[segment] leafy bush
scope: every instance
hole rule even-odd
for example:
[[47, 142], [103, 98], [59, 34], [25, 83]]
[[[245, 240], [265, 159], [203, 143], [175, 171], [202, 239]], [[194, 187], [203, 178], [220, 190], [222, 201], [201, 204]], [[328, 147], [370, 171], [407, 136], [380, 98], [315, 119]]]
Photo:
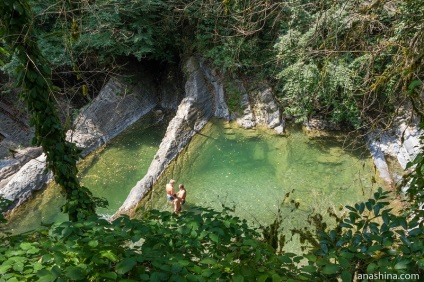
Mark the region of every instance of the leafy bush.
[[261, 239], [260, 231], [248, 226], [246, 222], [231, 214], [230, 209], [224, 208], [222, 213], [199, 207], [196, 212], [184, 212], [180, 217], [168, 212], [150, 211], [141, 220], [131, 219], [125, 216], [111, 222], [94, 217], [78, 222], [66, 222], [54, 225], [44, 230], [2, 237], [0, 261], [0, 281], [107, 281], [111, 280], [128, 281], [214, 281], [218, 280], [249, 281], [334, 281], [338, 279], [350, 281], [359, 275], [381, 273], [389, 275], [413, 274], [424, 275], [424, 224], [418, 218], [409, 221], [409, 214], [396, 215], [388, 207], [387, 199], [389, 192], [383, 192], [381, 187], [371, 200], [346, 207], [350, 213], [343, 219], [339, 219], [335, 228], [313, 234], [314, 248], [302, 255], [284, 253], [276, 254], [276, 249]]
[[298, 271], [292, 265], [301, 258], [290, 253], [280, 256], [274, 255], [274, 250], [258, 240], [258, 233], [243, 221], [229, 214], [226, 208], [222, 213], [200, 208], [196, 213], [186, 212], [179, 217], [167, 212], [150, 211], [143, 220], [138, 220], [122, 217], [110, 223], [103, 219], [93, 218], [76, 223], [68, 222], [55, 225], [46, 230], [2, 238], [0, 265], [1, 281], [12, 279], [16, 281], [73, 281], [77, 280], [92, 281], [114, 280], [125, 281], [207, 281], [220, 279], [240, 281], [244, 278], [252, 281], [259, 277], [263, 281], [268, 278], [283, 280], [297, 277]]

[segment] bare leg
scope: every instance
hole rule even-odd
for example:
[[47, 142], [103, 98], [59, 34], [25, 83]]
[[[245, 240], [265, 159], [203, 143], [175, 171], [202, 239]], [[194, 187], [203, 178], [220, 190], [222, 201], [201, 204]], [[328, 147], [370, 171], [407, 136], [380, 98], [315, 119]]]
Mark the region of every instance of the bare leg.
[[180, 212], [181, 208], [181, 203], [179, 199], [175, 199], [174, 202], [174, 213], [177, 214]]

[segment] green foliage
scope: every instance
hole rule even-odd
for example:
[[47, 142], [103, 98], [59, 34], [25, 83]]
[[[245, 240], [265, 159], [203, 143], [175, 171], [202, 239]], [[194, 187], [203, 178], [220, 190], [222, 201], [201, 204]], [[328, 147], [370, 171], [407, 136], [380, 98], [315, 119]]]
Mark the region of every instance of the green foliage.
[[185, 1], [180, 1], [176, 6], [185, 12], [174, 16], [176, 20], [184, 24], [183, 36], [189, 40], [187, 46], [182, 46], [185, 53], [189, 51], [199, 53], [210, 59], [214, 66], [225, 72], [247, 72], [258, 71], [256, 75], [268, 73], [268, 69], [263, 66], [270, 66], [273, 54], [270, 43], [275, 39], [277, 27], [275, 23], [282, 3], [276, 3], [272, 4], [266, 1], [254, 0], [245, 0], [241, 1], [195, 1], [187, 5]]
[[[247, 223], [232, 215], [229, 208], [219, 212], [199, 207], [195, 212], [184, 212], [180, 217], [168, 212], [152, 211], [145, 213], [141, 221], [124, 216], [111, 222], [93, 216], [79, 222], [65, 222], [54, 225], [45, 230], [3, 237], [0, 246], [0, 281], [7, 281], [12, 278], [21, 281], [99, 281], [103, 280], [154, 281], [214, 281], [219, 280], [234, 281], [334, 281], [338, 279], [349, 281], [361, 274], [383, 273], [392, 275], [415, 274], [424, 275], [423, 245], [424, 228], [419, 219], [409, 220], [409, 214], [396, 215], [392, 212], [387, 201], [389, 192], [383, 192], [380, 188], [373, 198], [365, 202], [345, 207], [350, 211], [344, 219], [339, 219], [336, 227], [329, 230], [323, 224], [314, 235], [316, 243], [310, 251], [302, 255], [280, 252], [276, 255], [278, 241], [273, 243], [274, 247], [266, 243], [267, 238], [262, 239], [258, 230], [249, 227]], [[265, 235], [279, 236], [274, 229], [285, 224], [277, 221], [263, 231]], [[311, 220], [319, 224], [320, 217]]]
[[[37, 42], [42, 53], [54, 67], [55, 75], [74, 84], [81, 84], [82, 78], [85, 82], [77, 88], [84, 101], [94, 82], [89, 81], [95, 73], [102, 73], [117, 66], [122, 57], [124, 62], [134, 58], [178, 63], [179, 58], [198, 53], [210, 59], [214, 66], [224, 72], [255, 76], [275, 83], [286, 115], [294, 117], [300, 122], [312, 117], [321, 117], [333, 122], [356, 128], [393, 117], [400, 98], [404, 98], [410, 83], [415, 80], [422, 80], [423, 53], [422, 14], [424, 1], [374, 1], [341, 0], [331, 1], [291, 0], [282, 2], [254, 0], [230, 1], [165, 1], [159, 0], [149, 1], [135, 0], [127, 2], [115, 0], [58, 2], [53, 0], [44, 1], [32, 0], [31, 7], [35, 14], [34, 34], [38, 36]], [[5, 70], [14, 69], [15, 59], [5, 64]]]
[[158, 60], [169, 61], [175, 60], [176, 30], [173, 22], [167, 14], [167, 6], [165, 1], [157, 0], [147, 2], [138, 0], [124, 2], [117, 0], [101, 0], [91, 3], [80, 1], [65, 2], [59, 5], [54, 1], [32, 1], [32, 8], [36, 16], [36, 21], [39, 25], [37, 30], [40, 35], [39, 45], [45, 56], [56, 66], [66, 66], [82, 65], [86, 67], [94, 62], [98, 62], [108, 65], [121, 56], [132, 56], [140, 60], [147, 57]]
[[278, 73], [280, 96], [286, 107], [285, 112], [301, 121], [313, 116], [322, 116], [332, 121], [357, 127], [380, 121], [387, 122], [396, 108], [401, 96], [405, 97], [407, 87], [414, 78], [423, 76], [422, 68], [423, 32], [413, 28], [422, 25], [423, 1], [377, 1], [372, 4], [366, 1], [321, 1], [319, 6], [316, 1], [292, 0], [285, 11], [285, 17], [289, 20], [281, 24], [281, 34], [275, 46], [279, 67]]
[[118, 0], [114, 1], [98, 1], [93, 5], [88, 5], [78, 17], [80, 35], [76, 45], [76, 50], [89, 50], [100, 54], [100, 56], [123, 55], [127, 56], [131, 55], [140, 60], [148, 55], [151, 59], [168, 60], [172, 60], [173, 55], [171, 51], [174, 42], [172, 37], [167, 36], [173, 32], [172, 22], [164, 22], [167, 20], [161, 18], [162, 11], [166, 9], [165, 2], [158, 0], [146, 2], [144, 1], [137, 1], [123, 2]]
[[237, 113], [241, 114], [242, 110], [241, 105], [241, 97], [242, 95], [240, 90], [235, 83], [229, 80], [226, 80], [225, 83], [226, 96], [227, 100], [226, 102], [229, 110], [231, 111], [229, 112]]
[[[0, 2], [0, 34], [3, 40], [0, 51], [15, 55], [8, 66], [16, 70], [19, 85], [25, 90], [23, 97], [33, 115], [31, 123], [36, 129], [35, 144], [42, 145], [47, 155], [48, 167], [54, 172], [56, 181], [64, 187], [68, 201], [64, 208], [74, 222], [65, 222], [41, 231], [3, 237], [0, 247], [0, 281], [32, 281], [107, 280], [148, 281], [267, 280], [351, 281], [359, 273], [417, 274], [424, 275], [423, 247], [423, 176], [424, 160], [421, 154], [407, 166], [414, 171], [405, 178], [410, 203], [400, 215], [389, 210], [386, 192], [379, 190], [372, 199], [346, 208], [350, 211], [345, 218], [339, 218], [336, 227], [329, 230], [323, 224], [313, 232], [299, 233], [312, 244], [312, 249], [303, 256], [282, 253], [283, 238], [278, 236], [278, 227], [285, 224], [277, 220], [262, 232], [267, 243], [262, 241], [260, 233], [230, 214], [227, 209], [220, 213], [205, 209], [178, 217], [166, 212], [151, 211], [140, 221], [122, 217], [111, 223], [94, 217], [94, 200], [87, 189], [79, 185], [76, 175], [77, 148], [66, 141], [53, 103], [50, 62], [57, 68], [68, 66], [79, 78], [82, 67], [102, 62], [111, 64], [121, 56], [172, 61], [176, 53], [202, 52], [223, 70], [233, 72], [264, 69], [263, 73], [272, 74], [273, 55], [277, 57], [278, 89], [287, 114], [301, 120], [320, 115], [333, 121], [357, 127], [393, 111], [397, 98], [404, 94], [409, 96], [417, 114], [423, 117], [422, 102], [423, 30], [423, 1], [358, 1], [326, 1], [292, 0], [281, 3], [255, 0], [237, 1], [99, 1], [66, 1], [56, 6], [57, 1], [32, 1], [36, 22], [32, 21], [31, 10], [26, 1], [4, 0]], [[228, 98], [237, 109], [237, 91]], [[318, 226], [321, 218], [317, 214], [309, 219]]]
[[12, 202], [12, 201], [0, 197], [0, 223], [5, 223], [6, 221], [3, 214], [8, 208]]
[[357, 203], [354, 207], [348, 206], [349, 212], [346, 218], [339, 222], [336, 228], [328, 232], [318, 232], [318, 238], [320, 245], [318, 249], [312, 252], [316, 258], [315, 265], [321, 277], [338, 277], [342, 277], [344, 281], [350, 281], [354, 274], [360, 273], [365, 274], [381, 273], [401, 275], [414, 273], [424, 275], [424, 262], [423, 257], [424, 253], [424, 228], [417, 218], [410, 221], [409, 214], [397, 215], [391, 212], [387, 201], [389, 192], [383, 192], [381, 188], [366, 203]]
[[0, 19], [1, 25], [0, 34], [4, 39], [10, 49], [14, 53], [20, 64], [16, 70], [17, 80], [17, 85], [23, 88], [22, 98], [26, 102], [28, 111], [32, 114], [30, 125], [35, 127], [35, 136], [33, 140], [33, 145], [42, 146], [47, 158], [47, 166], [53, 173], [56, 181], [64, 190], [67, 200], [63, 210], [69, 214], [69, 219], [74, 221], [95, 213], [95, 204], [90, 191], [86, 187], [81, 187], [77, 178], [77, 172], [76, 163], [79, 157], [79, 151], [74, 144], [66, 141], [64, 132], [57, 114], [55, 105], [52, 100], [52, 93], [51, 70], [48, 63], [40, 52], [32, 25], [32, 16], [30, 8], [27, 2], [23, 0], [19, 1], [5, 0], [0, 3]]
[[0, 271], [2, 282], [14, 276], [20, 281], [100, 281], [104, 279], [115, 280], [130, 279], [127, 281], [201, 281], [243, 279], [254, 282], [260, 276], [263, 282], [268, 278], [280, 280], [295, 279], [298, 271], [292, 265], [301, 258], [291, 254], [280, 256], [275, 255], [272, 249], [257, 240], [258, 233], [242, 221], [230, 215], [227, 209], [220, 213], [207, 209], [200, 209], [195, 213], [185, 213], [179, 217], [167, 212], [150, 211], [143, 220], [131, 220], [127, 217], [122, 217], [110, 223], [102, 219], [92, 218], [76, 223], [66, 222], [52, 226], [49, 230], [7, 237], [2, 239], [0, 262]]

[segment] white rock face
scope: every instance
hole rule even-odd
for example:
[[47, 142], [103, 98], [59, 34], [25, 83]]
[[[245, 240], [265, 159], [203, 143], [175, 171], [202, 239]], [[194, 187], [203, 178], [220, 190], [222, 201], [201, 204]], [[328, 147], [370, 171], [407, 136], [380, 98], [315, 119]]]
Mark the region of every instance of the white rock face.
[[405, 169], [408, 162], [413, 161], [420, 151], [420, 142], [419, 138], [424, 133], [415, 126], [409, 126], [404, 122], [400, 122], [395, 129], [389, 132], [374, 131], [368, 134], [366, 138], [368, 147], [370, 151], [376, 166], [379, 171], [381, 177], [390, 185], [394, 185], [394, 179], [399, 178], [399, 176], [394, 175], [390, 172], [386, 161], [385, 156], [391, 156], [396, 158], [401, 167]]

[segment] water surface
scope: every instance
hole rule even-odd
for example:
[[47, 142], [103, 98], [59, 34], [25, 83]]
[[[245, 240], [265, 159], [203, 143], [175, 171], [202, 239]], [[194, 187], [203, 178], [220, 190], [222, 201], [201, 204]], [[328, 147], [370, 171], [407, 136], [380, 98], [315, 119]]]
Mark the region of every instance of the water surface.
[[[292, 127], [287, 130], [286, 136], [279, 136], [267, 129], [245, 130], [221, 120], [212, 120], [190, 143], [159, 179], [152, 191], [140, 204], [138, 215], [149, 208], [172, 211], [172, 205], [165, 200], [164, 184], [172, 178], [185, 185], [187, 190], [187, 202], [183, 209], [192, 210], [199, 206], [209, 207], [219, 210], [224, 206], [235, 207], [235, 212], [240, 218], [248, 220], [254, 226], [271, 224], [279, 213], [283, 220], [283, 226], [288, 239], [290, 229], [311, 226], [307, 221], [310, 212], [319, 212], [325, 214], [328, 208], [340, 214], [345, 211], [339, 209], [345, 205], [368, 199], [378, 186], [371, 182], [375, 172], [369, 154], [363, 150], [345, 150], [342, 143], [333, 138], [308, 138], [300, 128]], [[82, 184], [90, 189], [96, 197], [105, 197], [109, 202], [109, 208], [100, 209], [99, 213], [106, 215], [113, 214], [122, 204], [130, 190], [145, 174], [166, 130], [167, 123], [152, 125], [155, 118], [151, 116], [143, 119], [115, 139], [86, 158], [80, 165], [80, 176]], [[48, 222], [66, 220], [66, 215], [58, 212], [64, 200], [54, 185], [50, 185], [46, 190], [36, 195], [34, 200], [29, 202], [17, 211], [9, 226], [15, 233], [38, 227], [41, 221]], [[287, 245], [287, 250], [297, 251], [299, 247], [298, 240], [294, 240]]]
[[[334, 138], [308, 138], [300, 128], [292, 127], [287, 130], [287, 136], [279, 136], [266, 129], [246, 130], [220, 120], [214, 120], [207, 125], [199, 135], [195, 136], [186, 150], [174, 161], [140, 205], [138, 214], [152, 208], [172, 211], [172, 205], [165, 200], [165, 184], [171, 179], [184, 184], [187, 190], [187, 202], [184, 210], [194, 210], [196, 206], [210, 207], [219, 210], [224, 206], [235, 207], [235, 212], [240, 218], [245, 219], [256, 225], [272, 224], [280, 208], [287, 235], [289, 229], [306, 227], [310, 225], [307, 221], [308, 214], [315, 212], [326, 213], [328, 207], [340, 214], [343, 206], [367, 199], [374, 193], [378, 185], [372, 185], [371, 179], [375, 177], [372, 161], [368, 153], [363, 150], [345, 150], [342, 143]], [[289, 198], [285, 197], [289, 192]]]

